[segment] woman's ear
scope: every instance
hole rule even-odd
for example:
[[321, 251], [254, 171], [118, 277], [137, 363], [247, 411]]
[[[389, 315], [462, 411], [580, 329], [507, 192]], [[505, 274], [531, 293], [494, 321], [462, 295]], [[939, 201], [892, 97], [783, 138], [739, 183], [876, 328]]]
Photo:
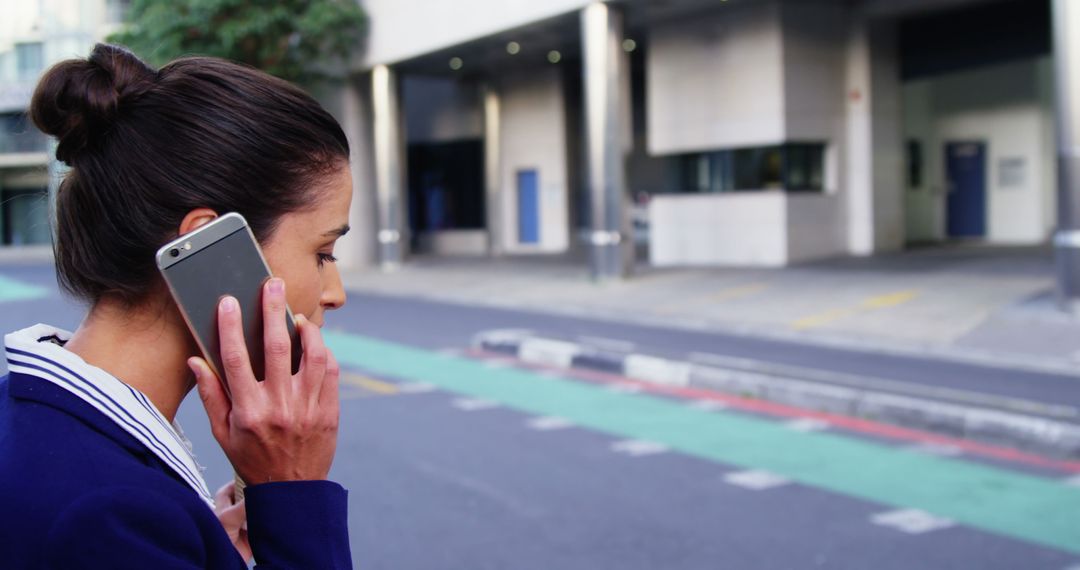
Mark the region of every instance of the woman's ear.
[[217, 218], [218, 214], [214, 210], [207, 208], [196, 208], [188, 213], [183, 219], [178, 229], [178, 236], [186, 234], [196, 229]]

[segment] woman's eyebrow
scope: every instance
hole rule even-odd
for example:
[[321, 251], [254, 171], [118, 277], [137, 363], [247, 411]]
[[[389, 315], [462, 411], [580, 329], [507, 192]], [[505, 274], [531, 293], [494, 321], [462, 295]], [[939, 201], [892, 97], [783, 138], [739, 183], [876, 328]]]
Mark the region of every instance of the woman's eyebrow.
[[344, 225], [326, 232], [323, 235], [326, 237], [339, 237], [343, 236], [349, 232], [351, 228], [348, 224], [344, 224]]

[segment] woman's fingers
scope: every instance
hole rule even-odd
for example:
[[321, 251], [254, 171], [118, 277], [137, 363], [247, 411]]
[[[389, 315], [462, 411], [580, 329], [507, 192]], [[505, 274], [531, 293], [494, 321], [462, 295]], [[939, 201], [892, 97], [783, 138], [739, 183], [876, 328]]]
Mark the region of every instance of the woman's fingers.
[[219, 513], [229, 507], [233, 506], [235, 502], [234, 499], [235, 481], [230, 481], [219, 488], [215, 494], [215, 508]]
[[299, 375], [300, 387], [304, 395], [309, 398], [312, 403], [318, 402], [327, 368], [329, 352], [322, 341], [321, 333], [318, 326], [312, 323], [303, 315], [297, 315], [297, 324], [303, 349], [303, 353]]
[[291, 376], [291, 360], [292, 348], [286, 322], [287, 317], [285, 287], [284, 281], [279, 278], [272, 278], [263, 286], [262, 303], [264, 328], [263, 337], [265, 360], [265, 380], [270, 382], [269, 389], [282, 390], [286, 388], [285, 383]]
[[197, 388], [210, 422], [213, 434], [219, 442], [227, 440], [229, 429], [229, 415], [231, 404], [218, 377], [214, 375], [204, 359], [197, 357], [192, 357], [188, 359], [188, 364], [196, 379]]
[[220, 301], [218, 311], [218, 323], [220, 343], [220, 353], [225, 376], [222, 380], [227, 382], [230, 394], [234, 400], [242, 400], [251, 395], [257, 386], [251, 367], [250, 359], [244, 338], [241, 313], [238, 301], [234, 297], [226, 296]]
[[320, 391], [320, 405], [337, 419], [339, 412], [339, 393], [340, 367], [333, 354], [328, 348], [327, 350], [327, 367], [325, 376]]

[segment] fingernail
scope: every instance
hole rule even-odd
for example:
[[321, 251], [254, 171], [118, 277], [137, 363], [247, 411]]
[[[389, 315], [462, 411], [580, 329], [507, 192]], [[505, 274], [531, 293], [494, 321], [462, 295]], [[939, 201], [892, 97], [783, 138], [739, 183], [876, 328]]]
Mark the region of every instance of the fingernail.
[[278, 278], [271, 278], [268, 283], [268, 292], [275, 294], [280, 294], [284, 292], [284, 283], [282, 279]]
[[222, 311], [226, 313], [231, 313], [236, 311], [238, 307], [238, 303], [236, 299], [230, 296], [227, 296], [223, 298], [220, 306]]
[[197, 380], [200, 374], [200, 367], [196, 364], [193, 358], [186, 361], [189, 367]]

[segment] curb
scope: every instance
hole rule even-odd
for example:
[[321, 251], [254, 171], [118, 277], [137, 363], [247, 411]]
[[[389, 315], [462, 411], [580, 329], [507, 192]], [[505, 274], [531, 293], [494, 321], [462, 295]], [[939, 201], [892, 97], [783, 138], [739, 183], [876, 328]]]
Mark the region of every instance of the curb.
[[605, 372], [659, 385], [702, 388], [823, 412], [862, 418], [954, 437], [1007, 446], [1070, 459], [1080, 459], [1080, 424], [986, 407], [966, 405], [799, 378], [767, 371], [751, 371], [662, 358], [638, 353], [629, 353], [563, 340], [537, 337], [525, 330], [501, 330], [479, 333], [473, 340], [473, 346], [486, 351], [510, 356], [531, 364]]
[[945, 345], [902, 343], [857, 338], [850, 335], [800, 332], [732, 325], [673, 315], [655, 316], [645, 313], [630, 315], [576, 305], [556, 306], [540, 306], [530, 303], [494, 298], [481, 299], [429, 292], [401, 292], [352, 284], [358, 279], [354, 274], [345, 276], [346, 289], [354, 293], [403, 299], [418, 299], [423, 301], [469, 307], [527, 312], [545, 315], [555, 315], [648, 327], [663, 327], [694, 332], [714, 333], [742, 338], [767, 341], [797, 343], [848, 351], [854, 350], [890, 356], [910, 358], [929, 358], [962, 364], [1010, 369], [1019, 371], [1060, 375], [1080, 378], [1080, 362], [1065, 357], [996, 351], [980, 348]]

